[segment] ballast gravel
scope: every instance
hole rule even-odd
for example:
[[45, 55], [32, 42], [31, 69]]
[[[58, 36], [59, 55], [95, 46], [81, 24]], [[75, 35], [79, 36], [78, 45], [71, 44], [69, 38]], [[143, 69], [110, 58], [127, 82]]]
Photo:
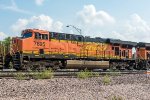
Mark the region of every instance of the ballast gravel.
[[110, 76], [110, 80], [111, 80], [110, 84], [104, 84], [103, 80], [104, 76], [95, 77], [91, 78], [84, 79], [74, 78], [56, 78], [41, 80], [42, 79], [36, 80], [32, 79], [30, 80], [26, 80], [6, 79], [0, 79], [0, 100], [150, 100], [150, 75], [141, 74], [138, 74], [134, 75], [128, 75]]

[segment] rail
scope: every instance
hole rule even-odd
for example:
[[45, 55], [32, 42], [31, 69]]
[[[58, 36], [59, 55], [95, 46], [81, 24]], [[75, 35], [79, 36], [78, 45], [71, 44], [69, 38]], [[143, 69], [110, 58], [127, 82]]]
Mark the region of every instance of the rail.
[[[118, 76], [116, 75], [129, 74], [150, 74], [150, 71], [144, 70], [142, 70], [138, 71], [140, 70], [128, 71], [102, 71], [96, 70], [98, 71], [92, 71], [93, 75], [95, 73], [101, 75], [114, 75]], [[23, 75], [27, 76], [31, 76], [42, 73], [40, 72], [24, 72], [10, 71], [0, 71], [0, 78], [12, 78], [17, 77], [15, 76], [21, 73]], [[80, 73], [80, 71], [76, 70], [74, 70], [70, 71], [66, 69], [64, 70], [58, 70], [54, 72], [53, 73], [54, 77], [77, 77], [78, 73]]]

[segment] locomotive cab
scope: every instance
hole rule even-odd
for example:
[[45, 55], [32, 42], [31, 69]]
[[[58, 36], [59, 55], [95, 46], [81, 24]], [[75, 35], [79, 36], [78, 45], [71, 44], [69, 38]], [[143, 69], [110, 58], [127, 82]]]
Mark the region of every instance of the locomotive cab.
[[16, 53], [16, 52], [20, 52], [24, 54], [45, 54], [46, 50], [47, 52], [49, 48], [49, 38], [48, 34], [50, 34], [46, 31], [45, 31], [34, 29], [35, 30], [31, 29], [33, 30], [29, 29], [25, 29], [27, 30], [22, 31], [21, 37], [16, 37], [12, 39], [13, 52]]
[[[32, 38], [33, 37], [33, 33], [32, 32], [28, 30], [29, 31], [25, 30], [27, 31], [22, 31], [21, 37], [13, 37], [12, 40], [12, 53], [21, 52], [23, 52], [23, 47], [25, 42], [29, 42]], [[29, 45], [28, 44], [28, 46], [29, 46]]]

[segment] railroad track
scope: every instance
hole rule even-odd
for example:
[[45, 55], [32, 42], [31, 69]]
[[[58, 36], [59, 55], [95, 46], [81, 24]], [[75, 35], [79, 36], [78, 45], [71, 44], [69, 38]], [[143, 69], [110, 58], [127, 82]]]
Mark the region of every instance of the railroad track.
[[[150, 71], [143, 70], [139, 71], [135, 70], [136, 71], [109, 71], [95, 70], [96, 71], [92, 71], [92, 74], [107, 75], [114, 75], [129, 74], [150, 74]], [[42, 74], [42, 72], [19, 72], [12, 70], [4, 70], [2, 71], [1, 69], [0, 74], [0, 78], [11, 78], [15, 77], [20, 74], [26, 76], [32, 76], [38, 74]], [[53, 73], [54, 77], [75, 77], [81, 72], [77, 70], [69, 70], [63, 69], [65, 70], [58, 70], [54, 72]]]

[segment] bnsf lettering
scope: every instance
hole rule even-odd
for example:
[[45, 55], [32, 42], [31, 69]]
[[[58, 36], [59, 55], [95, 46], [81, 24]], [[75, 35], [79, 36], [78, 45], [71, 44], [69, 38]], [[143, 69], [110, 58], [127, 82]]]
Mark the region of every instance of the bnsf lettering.
[[45, 42], [38, 42], [34, 41], [34, 44], [37, 46], [45, 46]]

